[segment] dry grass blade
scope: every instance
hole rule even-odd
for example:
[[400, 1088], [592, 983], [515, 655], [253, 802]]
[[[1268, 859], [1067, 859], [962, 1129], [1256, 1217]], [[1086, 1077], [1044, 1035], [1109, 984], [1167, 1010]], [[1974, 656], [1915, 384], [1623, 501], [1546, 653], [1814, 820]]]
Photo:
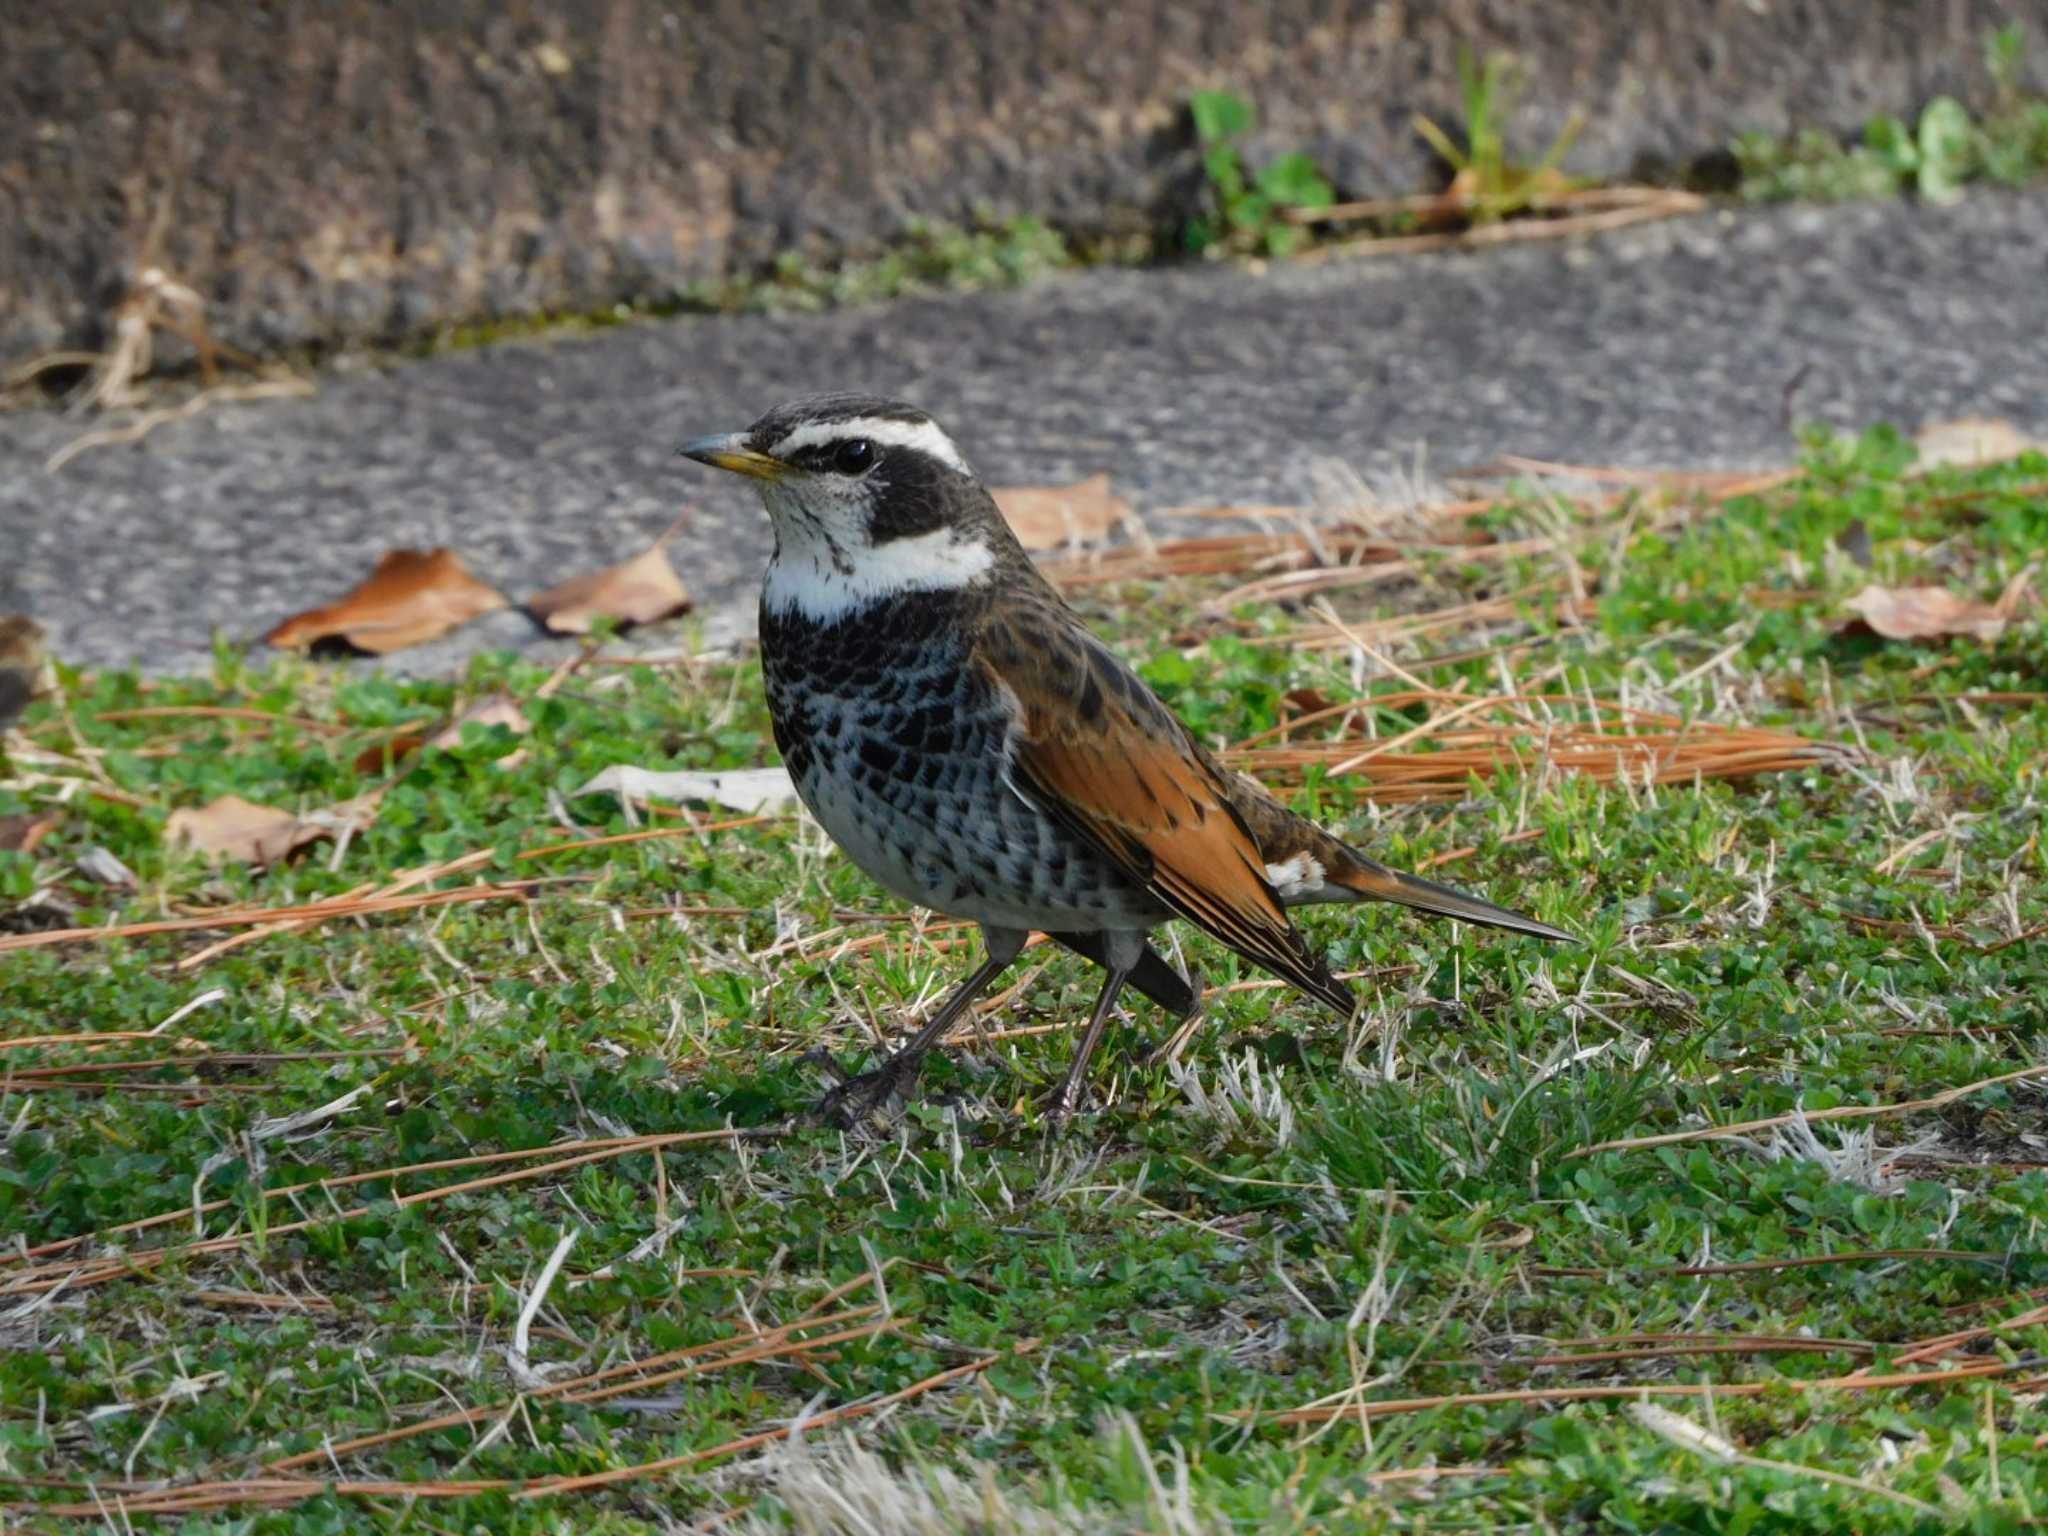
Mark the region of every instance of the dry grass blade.
[[[781, 1134], [778, 1130], [743, 1128], [634, 1136], [438, 1162], [315, 1181], [265, 1193], [266, 1200], [309, 1190], [332, 1190], [368, 1182], [393, 1181], [408, 1174], [570, 1152], [538, 1165], [392, 1197], [389, 1204], [400, 1209], [536, 1178], [635, 1153], [684, 1144], [747, 1139]], [[97, 1258], [83, 1257], [32, 1264], [30, 1260], [100, 1242], [114, 1235], [187, 1219], [199, 1213], [190, 1208], [28, 1250], [0, 1252], [0, 1265], [23, 1265], [0, 1282], [0, 1296], [39, 1293], [60, 1287], [73, 1289], [131, 1275], [141, 1275], [174, 1257], [235, 1251], [256, 1240], [258, 1233], [248, 1232]], [[316, 1217], [266, 1226], [263, 1236], [273, 1237], [370, 1215], [373, 1208], [366, 1204], [329, 1210]], [[219, 1208], [228, 1202], [220, 1200], [199, 1208], [200, 1212]]]
[[1894, 1358], [1893, 1365], [1916, 1364], [1934, 1360], [1962, 1346], [1990, 1339], [2009, 1330], [2038, 1326], [2048, 1322], [2048, 1306], [2038, 1306], [1991, 1324], [1959, 1331], [1922, 1341]]
[[[350, 901], [373, 897], [379, 899], [395, 897], [411, 889], [489, 862], [492, 850], [476, 850], [450, 860], [405, 871], [381, 887], [370, 884], [358, 885], [338, 899]], [[256, 943], [273, 934], [303, 931], [326, 919], [319, 915], [296, 920], [247, 928], [180, 959], [175, 967], [180, 973], [198, 969], [224, 953]]]
[[[1458, 215], [1478, 210], [1484, 202], [1463, 189], [1453, 188], [1440, 192], [1336, 203], [1320, 208], [1287, 208], [1280, 215], [1288, 222], [1300, 225], [1337, 223], [1407, 214]], [[1541, 188], [1530, 192], [1526, 207], [1532, 214], [1581, 213], [1663, 204], [1670, 197], [1671, 189], [1640, 185], [1621, 185], [1579, 188], [1563, 186]]]
[[1587, 1266], [1531, 1265], [1530, 1273], [1549, 1277], [1604, 1278], [1620, 1274], [1639, 1274], [1644, 1276], [1705, 1277], [1775, 1272], [1850, 1263], [1880, 1262], [1889, 1263], [1912, 1260], [1934, 1260], [1974, 1262], [1996, 1265], [2004, 1263], [2007, 1257], [2001, 1253], [1925, 1248], [1892, 1248], [1876, 1250], [1854, 1250], [1780, 1258], [1686, 1265], [1655, 1266], [1639, 1271], [1616, 1268], [1603, 1269]]
[[17, 1513], [59, 1518], [105, 1519], [114, 1510], [125, 1516], [191, 1514], [237, 1507], [284, 1507], [323, 1495], [352, 1499], [399, 1498], [447, 1499], [510, 1491], [520, 1499], [542, 1498], [631, 1482], [742, 1453], [804, 1431], [808, 1432], [874, 1414], [978, 1374], [1003, 1360], [1035, 1349], [1037, 1340], [1024, 1340], [1004, 1354], [990, 1356], [934, 1374], [900, 1390], [676, 1456], [580, 1476], [552, 1478], [522, 1485], [507, 1479], [424, 1480], [415, 1482], [383, 1480], [343, 1480], [283, 1476], [196, 1483], [174, 1487], [103, 1493], [97, 1502], [12, 1506]]
[[[1570, 1368], [1593, 1364], [1682, 1357], [1784, 1353], [1843, 1353], [1866, 1355], [1875, 1352], [1875, 1345], [1860, 1341], [1811, 1339], [1792, 1336], [1747, 1336], [1724, 1338], [1708, 1337], [1702, 1338], [1643, 1336], [1643, 1342], [1604, 1348], [1574, 1345], [1558, 1353], [1512, 1357], [1500, 1363], [1523, 1367]], [[1475, 1360], [1458, 1363], [1475, 1366], [1490, 1365], [1496, 1362]]]
[[[1506, 548], [1466, 529], [1457, 529], [1431, 541], [1395, 544], [1384, 534], [1352, 526], [1328, 525], [1316, 528], [1313, 540], [1306, 532], [1224, 534], [1124, 546], [1080, 553], [1040, 563], [1042, 572], [1059, 586], [1073, 588], [1127, 581], [1145, 581], [1283, 571], [1303, 567], [1354, 572], [1384, 564], [1406, 569], [1407, 554], [1422, 548], [1476, 559]], [[1435, 509], [1424, 516], [1466, 516], [1491, 504], [1478, 502]], [[1282, 513], [1298, 524], [1309, 516], [1308, 509], [1257, 509]], [[1214, 509], [1217, 515], [1239, 515], [1244, 509]]]
[[138, 707], [98, 712], [93, 718], [102, 723], [118, 723], [144, 720], [189, 718], [229, 720], [263, 725], [273, 728], [288, 726], [322, 735], [345, 734], [352, 728], [346, 725], [278, 713], [251, 707], [186, 705]]
[[193, 1292], [187, 1299], [197, 1305], [213, 1307], [247, 1308], [259, 1311], [280, 1313], [299, 1312], [335, 1312], [338, 1306], [331, 1299], [316, 1295], [207, 1289]]
[[1666, 1382], [1517, 1389], [1359, 1402], [1347, 1389], [1341, 1402], [1312, 1404], [1259, 1419], [1257, 1410], [1241, 1410], [1240, 1416], [1273, 1426], [1307, 1425], [1360, 1417], [1375, 1418], [1473, 1405], [1538, 1404], [1665, 1397], [1754, 1397], [1777, 1391], [1868, 1391], [1918, 1388], [2008, 1374], [2029, 1367], [2029, 1363], [1998, 1361], [1946, 1371], [1861, 1374], [1815, 1379], [1782, 1378], [1770, 1381], [1729, 1383], [1676, 1383]]
[[1294, 258], [1299, 262], [1311, 263], [1346, 257], [1403, 254], [1578, 237], [1607, 232], [1636, 224], [1697, 213], [1708, 206], [1702, 197], [1676, 189], [1641, 189], [1656, 195], [1626, 205], [1556, 218], [1523, 219], [1476, 225], [1462, 232], [1355, 239], [1315, 247]]
[[515, 858], [525, 861], [560, 853], [662, 839], [699, 836], [762, 824], [783, 819], [780, 815], [757, 815], [705, 824], [693, 824], [560, 841], [520, 852]]
[[[1124, 581], [1149, 581], [1228, 574], [1257, 568], [1274, 561], [1297, 563], [1315, 558], [1309, 539], [1299, 534], [1247, 534], [1204, 537], [1161, 542], [1151, 546], [1132, 545], [1087, 552], [1041, 562], [1041, 571], [1056, 584], [1068, 589]], [[1336, 545], [1337, 551], [1363, 558], [1369, 550]], [[1384, 550], [1384, 541], [1374, 540], [1369, 549]]]
[[[887, 1319], [810, 1338], [798, 1337], [805, 1331], [872, 1316], [882, 1311], [878, 1303], [817, 1317], [806, 1317], [778, 1327], [734, 1335], [546, 1385], [524, 1395], [527, 1401], [591, 1402], [647, 1388], [686, 1376], [706, 1374], [742, 1364], [795, 1356], [834, 1343], [872, 1336], [894, 1325]], [[339, 1458], [425, 1434], [487, 1420], [506, 1412], [513, 1404], [503, 1401], [430, 1417], [392, 1430], [365, 1435], [275, 1460], [265, 1469], [280, 1474], [301, 1466], [329, 1463]], [[687, 1362], [674, 1370], [661, 1368]]]
[[[1328, 778], [1356, 775], [1366, 781], [1366, 794], [1382, 803], [1460, 799], [1474, 777], [1485, 781], [1509, 772], [1582, 775], [1598, 782], [1689, 783], [1704, 779], [1734, 779], [1808, 767], [1840, 756], [1846, 749], [1779, 730], [1696, 721], [1563, 694], [1506, 694], [1458, 700], [1442, 712], [1391, 738], [1376, 739], [1351, 732], [1332, 740], [1239, 748], [1225, 754], [1226, 761], [1265, 781], [1289, 782], [1320, 768]], [[1342, 712], [1368, 714], [1386, 701], [1359, 698]], [[1399, 751], [1428, 738], [1436, 744], [1430, 751]], [[1391, 696], [1404, 704], [1432, 696], [1413, 693]]]
[[1627, 486], [1675, 495], [1701, 495], [1716, 503], [1773, 489], [1799, 478], [1797, 469], [1696, 471], [1665, 468], [1641, 469], [1622, 466], [1577, 464], [1506, 453], [1483, 465], [1456, 471], [1453, 477], [1461, 480], [1507, 476], [1525, 476]]
[[[1230, 534], [1138, 543], [1042, 561], [1040, 568], [1055, 583], [1070, 589], [1114, 582], [1242, 575], [1272, 583], [1272, 594], [1293, 596], [1299, 583], [1371, 581], [1408, 573], [1413, 555], [1423, 552], [1459, 560], [1508, 558], [1553, 548], [1550, 539], [1500, 542], [1470, 525], [1472, 519], [1498, 505], [1496, 498], [1466, 498], [1416, 510], [1411, 521], [1434, 527], [1428, 538], [1392, 541], [1384, 531], [1351, 522], [1327, 522], [1307, 507], [1261, 506], [1175, 507], [1158, 514], [1178, 518], [1226, 518], [1295, 525], [1295, 531]], [[1776, 487], [1792, 477], [1792, 471], [1697, 474], [1675, 471], [1628, 471], [1550, 464], [1533, 460], [1502, 460], [1512, 473], [1556, 471], [1586, 480], [1617, 479], [1626, 489], [1609, 495], [1551, 498], [1587, 523], [1647, 494], [1665, 501], [1716, 504]], [[1267, 593], [1246, 589], [1218, 602], [1241, 601]], [[1292, 631], [1286, 643], [1298, 643], [1302, 632]]]
[[1305, 625], [1281, 635], [1254, 634], [1244, 637], [1252, 645], [1282, 645], [1293, 651], [1341, 650], [1360, 643], [1381, 644], [1415, 639], [1471, 626], [1508, 623], [1522, 618], [1525, 607], [1536, 606], [1553, 622], [1562, 626], [1578, 626], [1595, 615], [1592, 600], [1560, 595], [1561, 581], [1530, 586], [1498, 597], [1451, 605], [1441, 609], [1374, 620], [1348, 621], [1342, 624]]
[[44, 465], [46, 473], [55, 474], [73, 459], [92, 448], [137, 442], [159, 427], [195, 415], [216, 404], [311, 396], [317, 392], [312, 382], [294, 377], [246, 384], [216, 386], [202, 391], [179, 405], [147, 412], [128, 425], [85, 433], [51, 454]]
[[[403, 1055], [411, 1046], [344, 1051], [299, 1051], [256, 1053], [210, 1052], [192, 1055], [64, 1064], [12, 1069], [9, 1075], [13, 1083], [55, 1080], [101, 1073], [141, 1072], [167, 1069], [194, 1070], [199, 1068], [252, 1067], [299, 1061], [387, 1060]], [[0, 1042], [1, 1048], [15, 1042]]]
[[[665, 1384], [673, 1381], [739, 1365], [780, 1358], [792, 1358], [820, 1348], [879, 1335], [903, 1326], [898, 1319], [880, 1318], [870, 1323], [809, 1337], [756, 1345], [714, 1358], [708, 1362], [693, 1361], [686, 1365], [568, 1394], [564, 1400], [586, 1405]], [[878, 1305], [844, 1315], [878, 1311]], [[804, 1323], [803, 1327], [816, 1327], [819, 1323]]]
[[[583, 1476], [551, 1479], [526, 1486], [516, 1497], [527, 1499], [606, 1486], [647, 1477], [758, 1448], [803, 1430], [807, 1433], [856, 1418], [868, 1416], [979, 1373], [998, 1363], [1005, 1355], [994, 1355], [937, 1373], [896, 1392], [820, 1413], [807, 1419], [681, 1455]], [[1038, 1346], [1035, 1338], [1012, 1345], [1011, 1356], [1027, 1354]]]
[[90, 928], [59, 929], [0, 936], [0, 952], [65, 944], [233, 927], [304, 924], [331, 919], [523, 897], [528, 891], [551, 882], [536, 879], [473, 885], [452, 890], [420, 892], [393, 896], [370, 895], [327, 899], [290, 907], [245, 910]]
[[1742, 1135], [1786, 1125], [1802, 1118], [1809, 1123], [1836, 1120], [1871, 1118], [1937, 1109], [1998, 1085], [2048, 1077], [2048, 1064], [2030, 1066], [1949, 1089], [1929, 1097], [1892, 1104], [1839, 1106], [1824, 1110], [1799, 1111], [1726, 1125], [1642, 1137], [1615, 1139], [1572, 1150], [1566, 1157], [1581, 1157], [1607, 1151], [1631, 1150]]
[[[1240, 605], [1259, 602], [1296, 601], [1312, 595], [1396, 581], [1420, 574], [1422, 564], [1400, 552], [1380, 558], [1325, 565], [1267, 575], [1224, 592], [1203, 605], [1205, 614], [1223, 614]], [[1438, 552], [1451, 548], [1457, 560], [1469, 565], [1541, 555], [1554, 549], [1554, 540], [1539, 538], [1471, 545], [1401, 545], [1400, 550]]]
[[[650, 1143], [669, 1144], [668, 1136], [680, 1136], [684, 1141], [734, 1139], [769, 1134], [773, 1132], [738, 1130], [595, 1138], [376, 1169], [264, 1190], [265, 1201], [282, 1199], [312, 1191], [330, 1192], [367, 1183], [390, 1182], [426, 1174], [563, 1156], [576, 1157], [609, 1151], [621, 1155], [650, 1149]], [[0, 1271], [9, 1265], [77, 1248], [108, 1243], [120, 1236], [192, 1219], [230, 1206], [234, 1201], [223, 1197], [195, 1207], [188, 1205], [156, 1216], [141, 1218], [75, 1237], [58, 1239], [25, 1249], [0, 1248]]]
[[372, 1480], [339, 1482], [312, 1478], [246, 1478], [127, 1492], [104, 1492], [96, 1501], [49, 1505], [17, 1504], [9, 1507], [13, 1513], [59, 1518], [110, 1519], [116, 1510], [124, 1517], [195, 1514], [238, 1507], [283, 1508], [326, 1494], [355, 1499], [398, 1498], [455, 1498], [508, 1490], [519, 1485], [506, 1479], [439, 1480], [415, 1482]]

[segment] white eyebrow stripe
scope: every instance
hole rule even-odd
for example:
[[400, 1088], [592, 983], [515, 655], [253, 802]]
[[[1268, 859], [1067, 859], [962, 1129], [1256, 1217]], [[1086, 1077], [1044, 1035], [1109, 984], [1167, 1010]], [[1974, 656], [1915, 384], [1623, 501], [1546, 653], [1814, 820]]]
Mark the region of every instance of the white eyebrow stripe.
[[913, 422], [886, 418], [859, 418], [806, 424], [793, 429], [766, 451], [779, 459], [819, 443], [862, 437], [884, 446], [914, 448], [966, 475], [973, 473], [953, 442], [934, 421]]

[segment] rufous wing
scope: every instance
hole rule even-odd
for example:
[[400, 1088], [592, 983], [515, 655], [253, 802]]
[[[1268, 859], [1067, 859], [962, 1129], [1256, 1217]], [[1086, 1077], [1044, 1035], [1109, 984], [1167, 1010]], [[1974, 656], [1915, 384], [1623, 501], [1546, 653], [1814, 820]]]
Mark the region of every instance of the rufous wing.
[[977, 658], [1016, 699], [1022, 716], [1011, 769], [1017, 788], [1174, 911], [1256, 963], [1347, 1016], [1355, 1010], [1355, 998], [1305, 945], [1267, 881], [1257, 844], [1230, 802], [1221, 773], [1145, 684], [1064, 613], [1043, 613], [1020, 632], [993, 625]]

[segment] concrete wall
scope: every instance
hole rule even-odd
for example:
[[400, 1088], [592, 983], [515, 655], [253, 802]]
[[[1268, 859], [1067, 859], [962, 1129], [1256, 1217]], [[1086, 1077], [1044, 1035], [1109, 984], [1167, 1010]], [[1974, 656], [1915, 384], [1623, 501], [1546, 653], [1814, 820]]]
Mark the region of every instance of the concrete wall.
[[1193, 89], [1227, 85], [1259, 104], [1267, 145], [1310, 148], [1352, 195], [1417, 190], [1432, 172], [1410, 114], [1459, 121], [1455, 63], [1460, 45], [1514, 50], [1526, 64], [1517, 142], [1540, 148], [1575, 106], [1590, 119], [1570, 164], [1592, 173], [1699, 155], [1743, 128], [1852, 127], [1876, 110], [1910, 110], [1938, 90], [1983, 95], [1982, 38], [2014, 18], [2048, 49], [2048, 0], [1279, 0], [1125, 0], [1113, 7], [1062, 0], [706, 0], [212, 0], [0, 0], [0, 363], [60, 340], [90, 340], [133, 271], [152, 260], [203, 292], [218, 334], [248, 348], [386, 339], [453, 321], [663, 296], [680, 282], [746, 267], [792, 245], [843, 247], [888, 236], [911, 217], [1029, 212], [1087, 231], [1158, 226], [1181, 215], [1197, 186], [1181, 108]]

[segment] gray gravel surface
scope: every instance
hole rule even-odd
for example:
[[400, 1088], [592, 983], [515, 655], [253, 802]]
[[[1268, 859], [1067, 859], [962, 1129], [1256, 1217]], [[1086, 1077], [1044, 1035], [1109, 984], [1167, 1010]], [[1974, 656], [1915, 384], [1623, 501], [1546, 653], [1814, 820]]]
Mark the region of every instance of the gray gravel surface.
[[[1577, 462], [1676, 467], [1770, 465], [1788, 460], [1787, 385], [1796, 417], [1850, 427], [1984, 414], [2048, 433], [2048, 194], [1982, 194], [1944, 211], [1904, 204], [1718, 212], [1585, 242], [1272, 268], [1082, 273], [1009, 294], [927, 298], [813, 317], [691, 317], [554, 343], [513, 344], [401, 366], [331, 370], [313, 400], [216, 408], [46, 474], [42, 462], [83, 426], [44, 410], [0, 414], [0, 612], [30, 611], [54, 630], [68, 659], [173, 670], [204, 664], [215, 632], [248, 640], [285, 615], [342, 593], [391, 546], [449, 544], [515, 597], [634, 552], [686, 507], [695, 513], [671, 551], [714, 640], [745, 634], [767, 539], [762, 513], [743, 487], [674, 457], [682, 439], [743, 424], [783, 397], [824, 388], [864, 388], [909, 398], [935, 411], [992, 483], [1052, 483], [1105, 469], [1141, 511], [1210, 501], [1299, 502], [1316, 496], [1334, 459], [1387, 486], [1511, 453]], [[506, 612], [414, 654], [407, 666], [444, 667], [478, 646], [541, 644], [524, 618]]]

